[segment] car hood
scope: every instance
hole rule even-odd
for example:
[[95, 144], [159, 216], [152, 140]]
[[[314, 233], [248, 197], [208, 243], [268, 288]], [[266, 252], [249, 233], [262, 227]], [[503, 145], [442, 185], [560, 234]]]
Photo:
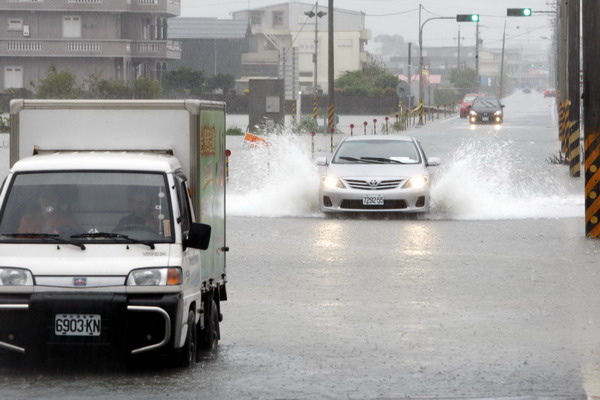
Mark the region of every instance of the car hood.
[[479, 113], [485, 113], [483, 112], [491, 113], [495, 112], [499, 110], [502, 110], [502, 108], [496, 107], [476, 107], [478, 108], [472, 107], [471, 110], [476, 112]]
[[402, 177], [406, 178], [416, 176], [428, 175], [428, 171], [423, 164], [329, 164], [326, 170], [326, 175], [343, 178], [348, 177], [358, 178], [359, 177]]

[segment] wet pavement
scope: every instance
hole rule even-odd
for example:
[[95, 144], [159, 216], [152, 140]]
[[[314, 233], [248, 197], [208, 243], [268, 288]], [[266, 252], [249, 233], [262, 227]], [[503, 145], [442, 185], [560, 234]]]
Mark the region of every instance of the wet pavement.
[[[319, 172], [301, 166], [312, 165], [309, 137], [300, 144], [273, 141], [266, 175], [263, 158], [258, 161], [243, 149], [239, 137], [227, 141], [233, 151], [228, 202], [228, 302], [222, 304], [221, 347], [189, 370], [157, 369], [129, 370], [96, 368], [99, 360], [89, 360], [90, 369], [61, 365], [35, 371], [5, 368], [0, 376], [0, 398], [110, 399], [332, 399], [477, 398], [576, 399], [600, 395], [600, 242], [584, 237], [582, 179], [572, 180], [565, 166], [549, 164], [546, 159], [558, 149], [550, 100], [516, 95], [506, 101], [507, 121], [498, 131], [491, 127], [470, 128], [464, 120], [449, 119], [409, 132], [419, 138], [429, 155], [442, 157], [442, 166], [435, 172], [431, 214], [420, 218], [364, 217], [326, 218], [318, 213], [312, 184]], [[321, 135], [316, 152], [327, 153], [328, 136]]]

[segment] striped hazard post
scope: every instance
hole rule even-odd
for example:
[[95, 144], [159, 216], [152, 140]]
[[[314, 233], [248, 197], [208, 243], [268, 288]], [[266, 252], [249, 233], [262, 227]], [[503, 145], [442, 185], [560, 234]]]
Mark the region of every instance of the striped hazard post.
[[580, 125], [579, 120], [574, 120], [569, 123], [568, 155], [570, 171], [570, 177], [580, 177], [581, 162], [580, 155]]
[[586, 210], [585, 215], [586, 231], [587, 237], [600, 238], [600, 225], [599, 221], [600, 213], [600, 157], [600, 134], [596, 133], [590, 134], [588, 133], [584, 142], [585, 162], [585, 206]]
[[297, 106], [297, 102], [296, 100], [292, 100], [292, 119], [295, 123], [296, 122]]
[[568, 156], [568, 133], [569, 113], [569, 109], [568, 100], [566, 100], [560, 105], [559, 112], [559, 137], [561, 144], [560, 151]]
[[335, 105], [333, 104], [329, 104], [328, 107], [328, 130], [331, 131], [335, 131]]
[[318, 118], [318, 102], [317, 97], [313, 97], [313, 105], [312, 117], [315, 122]]

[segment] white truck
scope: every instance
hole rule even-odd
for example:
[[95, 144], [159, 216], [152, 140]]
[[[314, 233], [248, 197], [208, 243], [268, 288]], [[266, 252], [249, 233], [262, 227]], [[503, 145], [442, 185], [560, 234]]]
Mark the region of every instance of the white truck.
[[65, 354], [85, 359], [95, 352], [129, 358], [144, 354], [166, 356], [178, 366], [188, 366], [198, 359], [200, 349], [214, 349], [220, 337], [221, 302], [227, 299], [225, 220], [225, 103], [197, 100], [13, 100], [10, 105], [10, 170], [0, 190], [0, 351], [25, 359]]

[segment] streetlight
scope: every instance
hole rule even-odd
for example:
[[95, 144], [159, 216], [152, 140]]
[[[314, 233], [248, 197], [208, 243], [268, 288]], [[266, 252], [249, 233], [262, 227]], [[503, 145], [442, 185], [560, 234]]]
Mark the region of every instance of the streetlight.
[[314, 68], [313, 81], [313, 89], [314, 97], [316, 98], [317, 87], [318, 59], [318, 29], [319, 19], [328, 14], [322, 11], [318, 11], [318, 0], [315, 4], [315, 8], [316, 12], [310, 11], [303, 13], [310, 18], [317, 17], [319, 18], [315, 18], [315, 31], [314, 48], [315, 46], [313, 57]]

